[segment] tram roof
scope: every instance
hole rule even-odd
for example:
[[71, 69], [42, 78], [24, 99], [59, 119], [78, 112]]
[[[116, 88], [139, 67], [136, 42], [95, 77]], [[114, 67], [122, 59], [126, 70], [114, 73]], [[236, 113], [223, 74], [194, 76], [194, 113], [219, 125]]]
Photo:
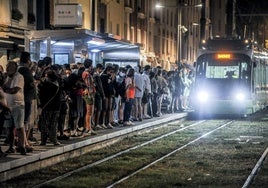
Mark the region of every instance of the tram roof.
[[244, 41], [237, 39], [214, 39], [212, 40], [207, 40], [205, 44], [204, 45], [207, 50], [226, 50], [230, 51], [243, 50], [249, 50], [251, 48], [251, 44], [249, 43], [245, 43]]
[[201, 44], [199, 51], [199, 56], [203, 54], [209, 53], [213, 53], [221, 51], [228, 52], [241, 53], [246, 54], [250, 56], [252, 56], [253, 49], [253, 45], [250, 43], [246, 43], [245, 41], [238, 39], [229, 39], [221, 38], [218, 38], [214, 39], [210, 39], [206, 41], [207, 42]]

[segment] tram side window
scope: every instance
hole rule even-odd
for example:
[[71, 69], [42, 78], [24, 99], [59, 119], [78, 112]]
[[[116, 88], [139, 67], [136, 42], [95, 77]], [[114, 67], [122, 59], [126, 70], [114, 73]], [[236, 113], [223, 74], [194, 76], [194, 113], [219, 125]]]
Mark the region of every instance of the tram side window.
[[266, 85], [265, 84], [265, 64], [264, 60], [261, 61], [260, 72], [260, 82], [261, 90], [264, 90]]
[[241, 65], [241, 79], [246, 80], [250, 79], [249, 78], [250, 72], [248, 66], [248, 65], [246, 62], [242, 62]]
[[205, 67], [207, 63], [202, 61], [203, 62], [198, 62], [197, 65], [197, 69], [196, 76], [200, 78], [204, 77], [205, 75], [205, 71], [206, 71]]

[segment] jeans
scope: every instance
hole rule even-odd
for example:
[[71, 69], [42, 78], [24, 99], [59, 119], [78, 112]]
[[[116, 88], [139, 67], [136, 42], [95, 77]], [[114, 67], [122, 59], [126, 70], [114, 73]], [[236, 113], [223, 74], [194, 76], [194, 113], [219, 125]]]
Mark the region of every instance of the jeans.
[[126, 99], [124, 111], [124, 116], [123, 121], [129, 121], [131, 113], [133, 103], [134, 99], [128, 99], [127, 101]]

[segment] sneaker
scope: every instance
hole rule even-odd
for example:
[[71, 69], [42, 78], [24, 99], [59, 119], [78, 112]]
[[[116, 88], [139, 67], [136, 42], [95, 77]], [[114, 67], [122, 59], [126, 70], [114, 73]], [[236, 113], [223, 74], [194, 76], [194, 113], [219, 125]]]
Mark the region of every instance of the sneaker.
[[144, 115], [144, 119], [150, 119], [152, 118], [148, 115]]
[[84, 132], [85, 130], [85, 128], [84, 127], [81, 127], [77, 128], [77, 131], [80, 132]]
[[125, 121], [123, 125], [126, 126], [130, 126], [135, 125], [133, 122], [129, 121]]
[[123, 124], [123, 126], [130, 126], [130, 122], [129, 121], [125, 121]]
[[113, 122], [112, 125], [113, 127], [118, 126], [119, 126], [119, 123], [117, 122]]
[[129, 120], [129, 125], [131, 125], [131, 126], [136, 124], [132, 122], [130, 121]]
[[55, 145], [53, 146], [61, 145], [61, 143], [57, 141], [53, 143]]
[[113, 129], [114, 127], [109, 123], [105, 126], [109, 129]]
[[70, 128], [66, 129], [64, 129], [64, 132], [69, 133], [71, 132]]
[[91, 130], [85, 129], [82, 135], [82, 137], [89, 136], [91, 135]]
[[71, 130], [70, 133], [70, 137], [73, 137], [75, 133], [76, 132]]
[[84, 132], [76, 132], [76, 136], [82, 136]]
[[98, 125], [97, 125], [93, 128], [96, 130], [102, 130], [104, 128], [102, 126]]
[[92, 128], [90, 132], [91, 132], [91, 135], [97, 135], [97, 134]]
[[70, 138], [64, 134], [65, 135], [57, 136], [58, 141], [59, 140], [68, 140]]
[[79, 134], [75, 131], [71, 131], [71, 132], [70, 136], [73, 137], [77, 137], [78, 135]]
[[104, 129], [108, 129], [107, 128], [105, 124], [101, 124], [103, 125], [99, 125]]
[[162, 115], [161, 111], [159, 114], [159, 112], [157, 113], [158, 117], [162, 116]]

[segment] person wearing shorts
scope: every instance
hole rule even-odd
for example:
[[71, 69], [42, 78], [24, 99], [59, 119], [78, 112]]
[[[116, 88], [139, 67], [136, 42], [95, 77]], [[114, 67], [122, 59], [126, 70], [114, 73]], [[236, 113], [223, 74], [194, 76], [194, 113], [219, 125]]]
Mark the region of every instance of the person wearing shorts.
[[13, 147], [14, 145], [14, 128], [15, 128], [17, 136], [18, 136], [18, 144], [19, 150], [22, 155], [26, 155], [25, 142], [26, 144], [26, 134], [24, 124], [25, 107], [23, 106], [25, 105], [24, 100], [24, 93], [23, 89], [24, 85], [24, 80], [23, 76], [19, 73], [17, 71], [18, 66], [16, 62], [12, 61], [11, 61], [7, 63], [6, 71], [8, 76], [6, 81], [4, 85], [3, 84], [3, 89], [6, 94], [7, 104], [11, 109], [12, 118], [11, 118], [7, 124], [8, 128], [9, 148], [6, 152], [9, 153], [14, 153], [15, 151]]

